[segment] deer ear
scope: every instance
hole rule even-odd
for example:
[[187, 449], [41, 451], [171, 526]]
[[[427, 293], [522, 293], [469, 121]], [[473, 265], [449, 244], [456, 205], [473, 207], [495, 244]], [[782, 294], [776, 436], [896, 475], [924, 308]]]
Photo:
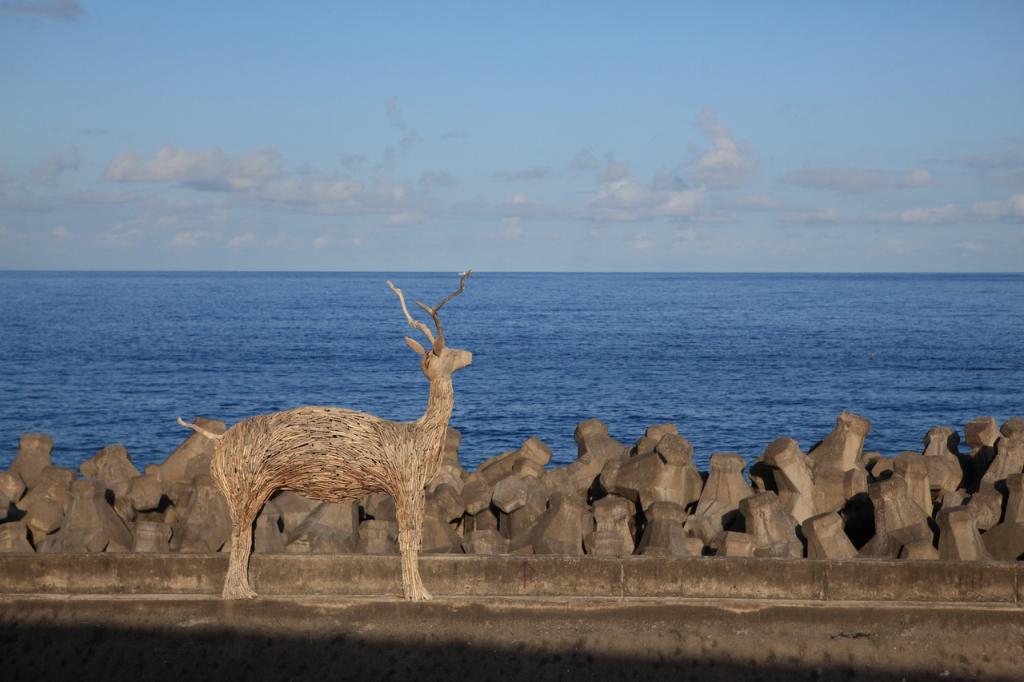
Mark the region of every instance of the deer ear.
[[420, 356], [425, 356], [425, 351], [419, 342], [405, 335], [404, 339], [407, 345]]

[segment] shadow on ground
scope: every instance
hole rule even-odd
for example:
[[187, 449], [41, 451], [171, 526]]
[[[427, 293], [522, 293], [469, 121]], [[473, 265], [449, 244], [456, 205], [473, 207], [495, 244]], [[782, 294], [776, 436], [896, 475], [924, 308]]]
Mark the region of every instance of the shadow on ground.
[[237, 606], [214, 601], [40, 601], [0, 602], [0, 667], [6, 680], [121, 679], [190, 681], [208, 679], [261, 680], [591, 680], [893, 680], [1014, 679], [1014, 657], [1021, 662], [1019, 614], [997, 614], [991, 623], [1009, 639], [1004, 645], [989, 630], [981, 633], [990, 642], [969, 642], [971, 619], [936, 613], [935, 623], [946, 622], [945, 633], [907, 624], [904, 616], [864, 615], [838, 619], [835, 611], [804, 614], [779, 608], [738, 612], [734, 609], [658, 605], [591, 609], [438, 604], [412, 605], [398, 602], [328, 605], [259, 601]]
[[319, 638], [272, 637], [228, 632], [161, 633], [83, 625], [75, 627], [37, 627], [1, 633], [7, 680], [113, 679], [174, 680], [230, 679], [243, 681], [258, 680], [352, 679], [371, 680], [557, 680], [570, 678], [632, 680], [840, 680], [863, 679], [886, 680], [935, 680], [937, 673], [889, 672], [859, 669], [853, 665], [816, 666], [812, 668], [775, 663], [745, 663], [667, 655], [652, 660], [641, 657], [606, 656], [585, 651], [531, 651], [524, 646], [511, 648], [477, 647], [454, 643], [439, 645], [374, 642], [346, 636]]

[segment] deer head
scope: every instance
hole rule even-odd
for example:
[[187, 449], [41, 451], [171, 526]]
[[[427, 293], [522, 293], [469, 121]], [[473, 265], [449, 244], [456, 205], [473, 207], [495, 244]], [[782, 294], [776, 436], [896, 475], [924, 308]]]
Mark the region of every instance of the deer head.
[[430, 316], [436, 330], [436, 337], [428, 325], [414, 319], [408, 311], [402, 290], [396, 287], [389, 279], [386, 283], [397, 296], [409, 326], [422, 332], [432, 346], [428, 352], [417, 340], [408, 336], [404, 337], [408, 346], [420, 356], [421, 369], [428, 379], [441, 379], [449, 376], [454, 372], [472, 363], [472, 355], [471, 351], [446, 347], [443, 326], [439, 314], [442, 307], [464, 291], [466, 281], [472, 273], [471, 269], [461, 274], [459, 288], [444, 299], [433, 308], [417, 300], [416, 305]]

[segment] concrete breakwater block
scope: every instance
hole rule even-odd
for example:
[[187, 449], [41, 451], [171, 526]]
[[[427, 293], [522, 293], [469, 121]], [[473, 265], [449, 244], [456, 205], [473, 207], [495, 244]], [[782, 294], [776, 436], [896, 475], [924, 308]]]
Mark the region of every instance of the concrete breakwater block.
[[[832, 431], [805, 452], [795, 438], [776, 438], [750, 466], [741, 453], [712, 452], [706, 472], [697, 469], [693, 447], [674, 424], [652, 424], [632, 445], [615, 440], [601, 421], [591, 418], [576, 426], [576, 460], [552, 467], [553, 451], [536, 437], [481, 463], [474, 472], [459, 464], [461, 437], [456, 429], [448, 428], [439, 475], [427, 485], [422, 554], [463, 554], [487, 556], [712, 557], [775, 559], [1017, 561], [1024, 558], [1024, 419], [1010, 419], [1000, 426], [992, 417], [976, 417], [963, 431], [968, 452], [961, 452], [961, 435], [948, 425], [928, 429], [921, 450], [887, 457], [862, 447], [872, 423], [861, 415], [841, 412]], [[191, 433], [167, 460], [139, 471], [122, 445], [107, 446], [81, 464], [80, 472], [51, 464], [52, 440], [47, 435], [26, 433], [10, 468], [0, 474], [0, 553], [81, 552], [228, 553], [231, 524], [227, 506], [210, 473], [210, 442]], [[379, 492], [337, 505], [306, 498], [291, 491], [278, 491], [268, 501], [254, 523], [254, 550], [259, 556], [285, 553], [389, 555], [398, 553], [395, 500]], [[225, 423], [198, 418], [212, 432], [224, 432]]]

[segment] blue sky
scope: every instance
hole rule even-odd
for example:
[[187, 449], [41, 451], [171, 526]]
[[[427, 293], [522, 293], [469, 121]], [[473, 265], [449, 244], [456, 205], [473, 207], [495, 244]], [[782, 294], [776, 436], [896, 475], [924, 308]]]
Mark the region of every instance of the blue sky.
[[0, 0], [0, 268], [113, 269], [508, 270], [717, 271], [1022, 271], [1024, 261], [1024, 2], [785, 3], [168, 3]]

